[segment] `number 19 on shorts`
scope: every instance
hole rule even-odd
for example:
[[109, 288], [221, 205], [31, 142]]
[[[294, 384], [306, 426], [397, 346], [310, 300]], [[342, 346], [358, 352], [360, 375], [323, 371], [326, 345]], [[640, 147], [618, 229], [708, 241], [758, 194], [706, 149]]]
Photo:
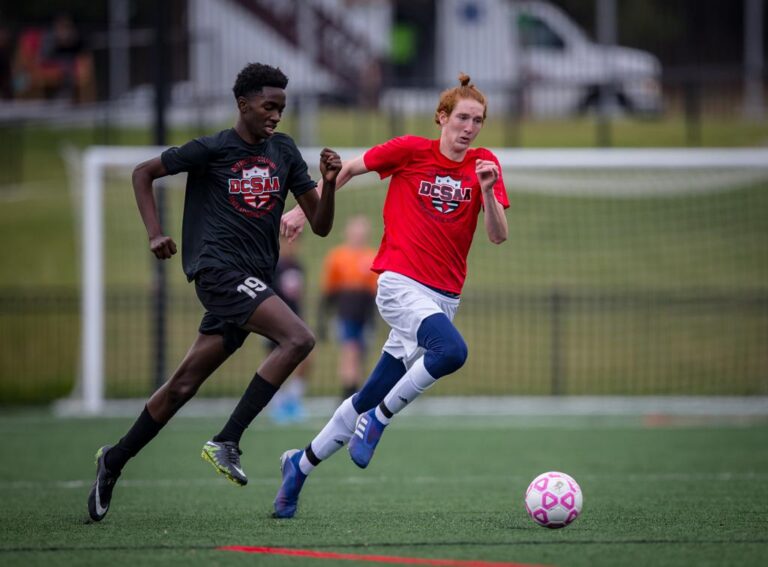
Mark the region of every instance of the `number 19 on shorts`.
[[257, 299], [257, 293], [263, 291], [267, 289], [267, 285], [263, 282], [257, 278], [252, 276], [245, 279], [242, 284], [237, 286], [237, 291], [249, 295], [253, 299]]

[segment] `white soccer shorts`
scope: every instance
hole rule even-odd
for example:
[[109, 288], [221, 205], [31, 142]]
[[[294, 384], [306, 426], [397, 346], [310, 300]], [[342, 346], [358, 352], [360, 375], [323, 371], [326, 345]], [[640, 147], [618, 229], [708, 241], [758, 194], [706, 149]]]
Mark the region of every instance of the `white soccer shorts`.
[[381, 316], [392, 329], [382, 349], [395, 358], [402, 359], [407, 368], [424, 353], [424, 349], [418, 346], [417, 333], [422, 321], [426, 318], [437, 313], [444, 313], [452, 322], [460, 302], [460, 298], [450, 298], [427, 287], [410, 278], [394, 272], [386, 271], [379, 276], [376, 303]]

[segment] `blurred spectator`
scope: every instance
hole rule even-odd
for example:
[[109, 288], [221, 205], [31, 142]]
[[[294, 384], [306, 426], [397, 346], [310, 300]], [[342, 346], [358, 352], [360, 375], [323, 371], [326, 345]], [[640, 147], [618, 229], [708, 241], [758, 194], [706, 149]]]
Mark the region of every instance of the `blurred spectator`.
[[34, 28], [27, 28], [22, 31], [18, 41], [14, 64], [14, 91], [19, 98], [54, 98], [71, 100], [77, 102], [89, 102], [95, 99], [95, 90], [92, 54], [87, 48], [80, 33], [70, 15], [61, 12], [53, 20], [48, 29]]
[[0, 23], [0, 99], [10, 99], [13, 95], [13, 91], [11, 77], [13, 54], [13, 36], [9, 28]]
[[[370, 222], [364, 215], [350, 217], [347, 223], [344, 243], [329, 252], [324, 262], [323, 277], [323, 307], [326, 312], [332, 306], [336, 313], [338, 328], [338, 340], [340, 344], [338, 367], [342, 388], [342, 398], [345, 399], [356, 392], [364, 376], [364, 363], [367, 335], [375, 315], [375, 302], [377, 287], [377, 274], [371, 271], [371, 266], [377, 251], [368, 244], [370, 229]], [[321, 339], [324, 334], [325, 317], [321, 316], [318, 323]]]
[[[298, 316], [303, 318], [303, 310], [305, 286], [305, 270], [299, 258], [300, 238], [290, 241], [281, 237], [280, 242], [280, 254], [274, 273], [273, 290]], [[303, 400], [306, 389], [306, 383], [310, 375], [312, 362], [311, 352], [297, 367], [292, 375], [274, 396], [269, 406], [271, 418], [277, 423], [289, 423], [303, 421], [306, 417]], [[274, 342], [268, 340], [267, 349], [271, 350], [276, 346]]]
[[362, 68], [359, 85], [359, 96], [358, 103], [361, 108], [374, 110], [378, 108], [381, 91], [382, 81], [382, 69], [379, 61], [374, 59]]

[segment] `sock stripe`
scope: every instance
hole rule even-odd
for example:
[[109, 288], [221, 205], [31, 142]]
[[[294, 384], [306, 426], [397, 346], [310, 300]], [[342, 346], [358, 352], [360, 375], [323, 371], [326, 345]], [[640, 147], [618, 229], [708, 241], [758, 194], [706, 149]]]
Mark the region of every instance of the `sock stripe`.
[[310, 443], [305, 449], [304, 453], [306, 456], [308, 461], [314, 466], [320, 465], [321, 460], [316, 455], [313, 450]]
[[393, 417], [393, 413], [389, 410], [383, 401], [379, 404], [379, 408], [381, 412], [387, 419], [391, 419]]

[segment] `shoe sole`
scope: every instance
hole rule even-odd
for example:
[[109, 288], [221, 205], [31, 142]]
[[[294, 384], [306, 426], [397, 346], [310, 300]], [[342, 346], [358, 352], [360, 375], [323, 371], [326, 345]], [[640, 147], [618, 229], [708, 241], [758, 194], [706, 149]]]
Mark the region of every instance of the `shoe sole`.
[[217, 472], [222, 475], [228, 480], [234, 484], [239, 487], [243, 487], [247, 484], [247, 480], [244, 482], [238, 479], [233, 476], [227, 471], [219, 467], [211, 456], [204, 450], [203, 450], [201, 454], [202, 459], [207, 462], [211, 464]]
[[367, 468], [367, 467], [370, 463], [370, 459], [367, 461], [363, 462], [359, 461], [350, 452], [350, 457], [354, 464], [360, 468], [363, 469]]

